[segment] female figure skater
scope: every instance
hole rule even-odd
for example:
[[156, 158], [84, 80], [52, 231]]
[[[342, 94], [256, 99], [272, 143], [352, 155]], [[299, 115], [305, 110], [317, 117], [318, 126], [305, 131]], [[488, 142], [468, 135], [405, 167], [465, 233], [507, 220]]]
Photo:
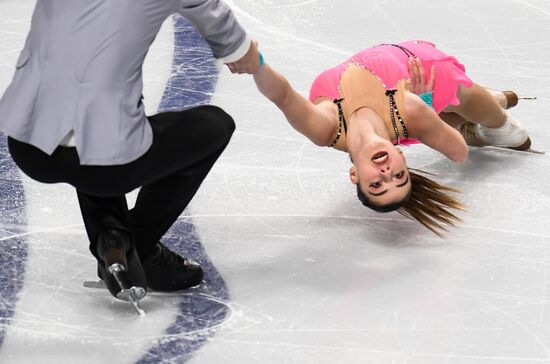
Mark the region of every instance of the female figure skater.
[[[357, 186], [358, 197], [364, 205], [378, 212], [397, 211], [416, 220], [439, 236], [446, 224], [454, 225], [460, 219], [449, 209], [463, 209], [461, 202], [446, 192], [457, 192], [409, 169], [402, 151], [396, 146], [421, 142], [438, 151], [454, 162], [464, 162], [467, 158], [467, 145], [488, 145], [526, 149], [530, 147], [530, 139], [521, 124], [507, 114], [504, 107], [514, 103], [513, 97], [506, 98], [503, 93], [489, 91], [480, 85], [473, 83], [465, 73], [465, 67], [454, 58], [440, 51], [432, 43], [421, 41], [409, 41], [399, 44], [385, 44], [365, 49], [339, 65], [322, 72], [315, 80], [311, 88], [309, 101], [297, 93], [284, 77], [265, 64], [253, 76], [259, 91], [277, 105], [292, 126], [318, 146], [328, 146], [349, 153], [352, 164], [349, 173], [351, 182]], [[431, 78], [426, 86], [424, 76], [431, 73]], [[460, 127], [461, 132], [451, 126], [451, 122]], [[412, 92], [423, 93], [422, 98]], [[443, 121], [438, 114], [450, 122]]]

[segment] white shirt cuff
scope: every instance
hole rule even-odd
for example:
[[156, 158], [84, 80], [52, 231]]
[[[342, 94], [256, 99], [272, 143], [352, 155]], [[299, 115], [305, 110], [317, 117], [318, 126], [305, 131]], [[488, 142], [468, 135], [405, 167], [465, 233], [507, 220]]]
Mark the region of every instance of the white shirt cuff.
[[224, 57], [218, 59], [219, 62], [226, 64], [238, 61], [239, 60], [247, 53], [250, 48], [252, 39], [247, 35], [245, 39], [239, 48], [232, 53]]

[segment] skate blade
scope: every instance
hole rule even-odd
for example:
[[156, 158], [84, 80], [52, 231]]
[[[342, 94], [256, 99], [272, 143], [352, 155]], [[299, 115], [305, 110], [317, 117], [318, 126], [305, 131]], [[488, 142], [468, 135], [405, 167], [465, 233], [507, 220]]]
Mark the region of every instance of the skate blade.
[[498, 147], [494, 146], [494, 148], [502, 149], [507, 150], [514, 152], [523, 153], [528, 153], [541, 155], [545, 155], [546, 153], [545, 151], [541, 151], [530, 148], [526, 149], [518, 149], [507, 147]]
[[136, 312], [140, 317], [145, 317], [145, 311], [139, 307], [139, 299], [144, 297], [147, 291], [141, 287], [135, 287], [135, 286], [131, 288], [123, 290], [117, 294], [117, 298], [122, 300], [129, 301]]
[[[139, 299], [143, 298], [148, 293], [145, 289], [141, 287], [134, 287], [122, 291], [117, 294], [117, 298], [126, 301], [130, 302], [132, 306], [138, 315], [142, 317], [145, 316], [145, 311], [139, 307]], [[107, 287], [103, 280], [96, 281], [84, 281], [82, 285], [86, 288], [101, 289], [106, 289]]]
[[547, 154], [543, 151], [535, 150], [530, 148], [524, 151], [525, 152], [536, 154], [543, 155]]
[[106, 289], [107, 287], [103, 280], [100, 280], [96, 281], [85, 281], [83, 282], [83, 286], [86, 288], [93, 288], [102, 289]]
[[147, 292], [145, 288], [133, 286], [129, 288], [124, 288], [125, 284], [122, 282], [126, 281], [125, 276], [126, 269], [123, 265], [118, 263], [114, 263], [108, 267], [109, 272], [114, 276], [121, 290], [121, 291], [116, 294], [117, 298], [122, 300], [129, 301], [136, 312], [141, 317], [145, 316], [145, 312], [139, 306], [139, 300], [145, 296]]
[[136, 300], [137, 301], [141, 299], [146, 296], [146, 291], [143, 287], [139, 287], [133, 286], [131, 288], [127, 289], [123, 289], [118, 293], [117, 294], [117, 298], [126, 301]]
[[[103, 280], [100, 280], [96, 281], [84, 281], [83, 283], [83, 287], [87, 288], [102, 289], [106, 289], [107, 287], [104, 281]], [[135, 286], [130, 289], [134, 291], [133, 295], [137, 300], [141, 299], [146, 296], [147, 292], [145, 288], [141, 287], [135, 287]], [[128, 301], [130, 299], [124, 298], [128, 296], [128, 294], [127, 294], [122, 291], [117, 294], [117, 298], [121, 299], [122, 300]]]
[[515, 147], [509, 147], [507, 148], [515, 151], [532, 153], [536, 154], [540, 154], [544, 155], [545, 153], [544, 151], [540, 151], [532, 149], [531, 146], [531, 140], [532, 139], [528, 138], [527, 139], [522, 145]]

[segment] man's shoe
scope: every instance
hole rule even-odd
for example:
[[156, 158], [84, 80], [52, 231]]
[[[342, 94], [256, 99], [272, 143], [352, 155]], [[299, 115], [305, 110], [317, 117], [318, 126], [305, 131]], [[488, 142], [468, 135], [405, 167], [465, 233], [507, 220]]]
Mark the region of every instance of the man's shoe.
[[145, 313], [138, 307], [139, 300], [146, 296], [146, 278], [140, 261], [135, 249], [126, 235], [121, 231], [114, 229], [106, 229], [99, 234], [96, 247], [98, 259], [98, 276], [103, 279], [110, 293], [115, 297], [119, 299], [131, 302], [134, 308], [141, 316]]
[[200, 284], [203, 278], [203, 271], [199, 264], [191, 260], [185, 258], [172, 251], [159, 242], [155, 247], [155, 251], [151, 256], [144, 258], [142, 262], [149, 288], [156, 291], [162, 291], [167, 292], [183, 290]]
[[524, 151], [529, 149], [531, 145], [531, 141], [526, 131], [523, 127], [520, 122], [508, 116], [503, 125], [497, 128], [489, 128], [479, 124], [475, 124], [467, 121], [462, 124], [459, 128], [460, 133], [462, 134], [467, 144], [471, 146], [492, 146], [509, 148]]

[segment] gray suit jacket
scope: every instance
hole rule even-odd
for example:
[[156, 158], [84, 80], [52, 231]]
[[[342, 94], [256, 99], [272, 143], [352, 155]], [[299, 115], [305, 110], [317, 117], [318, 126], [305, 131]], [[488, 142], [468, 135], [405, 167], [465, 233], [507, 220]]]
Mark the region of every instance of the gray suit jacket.
[[52, 153], [68, 133], [73, 131], [75, 143], [82, 165], [111, 165], [128, 163], [144, 154], [152, 143], [152, 132], [141, 103], [142, 87], [142, 64], [149, 48], [165, 19], [172, 14], [179, 13], [189, 19], [206, 39], [216, 58], [223, 58], [226, 63], [235, 61], [244, 55], [251, 42], [225, 3], [217, 0], [37, 0], [26, 44], [18, 59], [13, 80], [0, 101], [0, 130], [17, 140], [31, 144], [48, 154]]

